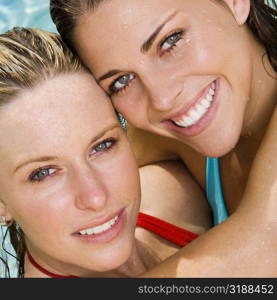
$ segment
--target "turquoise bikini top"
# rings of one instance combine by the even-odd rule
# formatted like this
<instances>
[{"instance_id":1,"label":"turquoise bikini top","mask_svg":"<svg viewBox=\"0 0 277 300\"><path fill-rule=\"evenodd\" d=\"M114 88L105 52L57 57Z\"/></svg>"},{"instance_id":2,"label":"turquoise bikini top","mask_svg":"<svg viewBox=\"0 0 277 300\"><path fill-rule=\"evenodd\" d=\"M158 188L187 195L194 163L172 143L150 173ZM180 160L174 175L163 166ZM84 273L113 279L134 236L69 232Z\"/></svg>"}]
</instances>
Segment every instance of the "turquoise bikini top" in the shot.
<instances>
[{"instance_id":1,"label":"turquoise bikini top","mask_svg":"<svg viewBox=\"0 0 277 300\"><path fill-rule=\"evenodd\" d=\"M207 157L206 164L206 195L213 212L214 225L216 225L222 222L228 217L228 213L224 200L222 192L220 175L219 162L218 158L213 158Z\"/></svg>"}]
</instances>

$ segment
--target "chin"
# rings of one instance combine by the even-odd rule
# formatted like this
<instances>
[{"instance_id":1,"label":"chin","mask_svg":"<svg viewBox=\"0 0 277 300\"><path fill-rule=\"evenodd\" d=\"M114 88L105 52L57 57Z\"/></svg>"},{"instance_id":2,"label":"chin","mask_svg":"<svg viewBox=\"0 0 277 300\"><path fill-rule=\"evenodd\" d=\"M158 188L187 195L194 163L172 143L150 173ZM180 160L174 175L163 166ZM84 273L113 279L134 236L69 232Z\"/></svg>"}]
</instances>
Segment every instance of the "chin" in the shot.
<instances>
[{"instance_id":1,"label":"chin","mask_svg":"<svg viewBox=\"0 0 277 300\"><path fill-rule=\"evenodd\" d=\"M100 263L98 266L97 271L100 272L108 272L117 269L127 262L131 255L132 248L128 244L128 246L125 245L117 249L114 249L102 255L99 255L97 259Z\"/></svg>"},{"instance_id":2,"label":"chin","mask_svg":"<svg viewBox=\"0 0 277 300\"><path fill-rule=\"evenodd\" d=\"M212 139L210 141L200 145L192 145L193 148L204 156L218 158L224 156L233 150L236 146L239 140L239 135L228 135L222 136L222 133L216 140Z\"/></svg>"}]
</instances>

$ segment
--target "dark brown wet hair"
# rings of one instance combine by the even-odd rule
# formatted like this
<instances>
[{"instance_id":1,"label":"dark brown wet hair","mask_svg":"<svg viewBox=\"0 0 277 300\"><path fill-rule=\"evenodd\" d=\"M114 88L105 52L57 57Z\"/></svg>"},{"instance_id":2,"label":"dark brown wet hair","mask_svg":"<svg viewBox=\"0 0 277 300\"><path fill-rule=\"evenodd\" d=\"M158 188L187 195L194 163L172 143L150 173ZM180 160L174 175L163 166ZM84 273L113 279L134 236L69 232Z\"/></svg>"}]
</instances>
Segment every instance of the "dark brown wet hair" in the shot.
<instances>
[{"instance_id":1,"label":"dark brown wet hair","mask_svg":"<svg viewBox=\"0 0 277 300\"><path fill-rule=\"evenodd\" d=\"M254 0L250 2L251 7L249 16L247 20L247 24L260 43L264 46L266 53L275 72L277 72L277 5L276 0ZM50 0L50 13L59 33L60 33L63 39L74 52L73 33L76 26L77 26L81 16L88 12L94 12L103 2L112 1L110 0ZM215 0L219 2L223 0Z\"/></svg>"}]
</instances>

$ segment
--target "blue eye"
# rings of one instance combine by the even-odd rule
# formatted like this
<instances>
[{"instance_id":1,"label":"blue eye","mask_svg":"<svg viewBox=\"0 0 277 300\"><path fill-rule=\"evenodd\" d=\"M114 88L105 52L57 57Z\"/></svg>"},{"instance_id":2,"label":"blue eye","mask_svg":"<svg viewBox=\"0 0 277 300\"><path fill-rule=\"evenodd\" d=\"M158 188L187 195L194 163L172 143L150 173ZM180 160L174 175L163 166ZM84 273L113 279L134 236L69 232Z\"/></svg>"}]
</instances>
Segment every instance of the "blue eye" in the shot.
<instances>
[{"instance_id":1,"label":"blue eye","mask_svg":"<svg viewBox=\"0 0 277 300\"><path fill-rule=\"evenodd\" d=\"M131 74L125 74L114 81L109 87L109 91L110 95L111 95L115 94L124 89L128 86L133 79L135 79L135 75Z\"/></svg>"},{"instance_id":2,"label":"blue eye","mask_svg":"<svg viewBox=\"0 0 277 300\"><path fill-rule=\"evenodd\" d=\"M184 32L182 31L178 32L176 32L172 34L163 41L160 45L160 50L161 48L162 53L171 51L173 48L177 46L178 41L182 39Z\"/></svg>"},{"instance_id":3,"label":"blue eye","mask_svg":"<svg viewBox=\"0 0 277 300\"><path fill-rule=\"evenodd\" d=\"M41 181L50 176L56 172L56 169L55 169L51 167L47 167L45 168L41 168L33 172L32 173L29 177L30 181Z\"/></svg>"},{"instance_id":4,"label":"blue eye","mask_svg":"<svg viewBox=\"0 0 277 300\"><path fill-rule=\"evenodd\" d=\"M94 154L100 152L106 151L112 148L116 142L114 139L109 139L107 140L106 140L100 143L93 147L92 152Z\"/></svg>"}]
</instances>

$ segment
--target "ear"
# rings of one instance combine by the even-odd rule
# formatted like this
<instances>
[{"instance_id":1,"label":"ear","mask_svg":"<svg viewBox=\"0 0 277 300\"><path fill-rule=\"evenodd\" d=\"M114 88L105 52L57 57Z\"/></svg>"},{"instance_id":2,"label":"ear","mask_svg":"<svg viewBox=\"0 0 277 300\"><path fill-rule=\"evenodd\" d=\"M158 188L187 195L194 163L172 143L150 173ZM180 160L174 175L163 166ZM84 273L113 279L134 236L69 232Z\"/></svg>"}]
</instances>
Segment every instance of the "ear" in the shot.
<instances>
[{"instance_id":1,"label":"ear","mask_svg":"<svg viewBox=\"0 0 277 300\"><path fill-rule=\"evenodd\" d=\"M236 20L239 25L243 25L246 21L249 15L250 11L250 0L224 0L224 1L227 5L231 11L234 16Z\"/></svg>"},{"instance_id":2,"label":"ear","mask_svg":"<svg viewBox=\"0 0 277 300\"><path fill-rule=\"evenodd\" d=\"M8 211L5 203L0 199L0 216L4 216L6 220L6 222L12 221L12 219L13 219L11 215Z\"/></svg>"}]
</instances>

